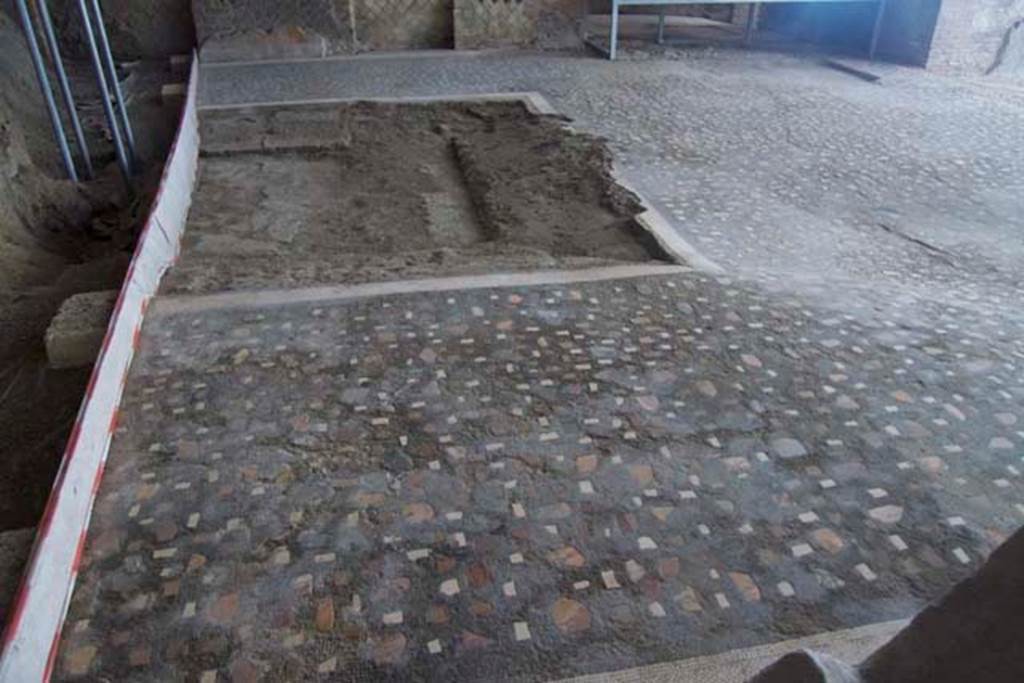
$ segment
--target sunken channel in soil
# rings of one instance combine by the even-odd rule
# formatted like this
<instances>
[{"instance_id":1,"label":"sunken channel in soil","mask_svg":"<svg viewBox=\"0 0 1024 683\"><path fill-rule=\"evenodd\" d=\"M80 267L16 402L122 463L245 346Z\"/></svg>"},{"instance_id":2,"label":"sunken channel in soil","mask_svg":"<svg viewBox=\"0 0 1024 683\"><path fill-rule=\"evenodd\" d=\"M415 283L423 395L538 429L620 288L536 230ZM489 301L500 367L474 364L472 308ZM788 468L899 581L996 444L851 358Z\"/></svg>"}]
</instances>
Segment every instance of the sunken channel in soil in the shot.
<instances>
[{"instance_id":1,"label":"sunken channel in soil","mask_svg":"<svg viewBox=\"0 0 1024 683\"><path fill-rule=\"evenodd\" d=\"M560 117L533 115L521 102L402 104L364 102L204 112L201 122L202 148L198 184L188 222L182 260L165 278L163 293L201 293L230 290L266 289L559 268L572 268L672 260L635 219L644 209L638 198L613 180L610 154L602 139L568 130Z\"/></svg>"}]
</instances>

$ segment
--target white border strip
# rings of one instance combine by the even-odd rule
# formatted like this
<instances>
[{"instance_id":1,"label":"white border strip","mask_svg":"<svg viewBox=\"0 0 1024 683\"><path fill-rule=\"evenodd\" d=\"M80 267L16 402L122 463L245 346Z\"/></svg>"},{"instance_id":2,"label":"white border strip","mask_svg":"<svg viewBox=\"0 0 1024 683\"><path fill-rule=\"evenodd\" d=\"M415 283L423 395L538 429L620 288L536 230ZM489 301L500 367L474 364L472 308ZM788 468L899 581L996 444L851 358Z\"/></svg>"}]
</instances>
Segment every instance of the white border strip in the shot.
<instances>
[{"instance_id":1,"label":"white border strip","mask_svg":"<svg viewBox=\"0 0 1024 683\"><path fill-rule=\"evenodd\" d=\"M258 101L242 103L199 105L199 111L239 110L251 108L311 106L337 104L350 104L362 102L405 104L420 104L458 102L522 102L533 115L557 115L558 113L539 92L524 92L502 93L475 93L434 96L377 97L373 96L271 101Z\"/></svg>"},{"instance_id":2,"label":"white border strip","mask_svg":"<svg viewBox=\"0 0 1024 683\"><path fill-rule=\"evenodd\" d=\"M197 106L198 60L194 53L189 85L180 125L146 224L142 230L103 343L38 530L25 575L9 613L7 626L1 642L0 681L14 683L48 680L53 672L64 619L76 579L96 493L102 476L126 378L137 345L141 326L150 298L156 293L161 277L177 257L194 186L198 164L199 138Z\"/></svg>"},{"instance_id":3,"label":"white border strip","mask_svg":"<svg viewBox=\"0 0 1024 683\"><path fill-rule=\"evenodd\" d=\"M580 283L692 272L690 268L678 265L650 265L642 264L573 270L533 271L503 274L495 274L369 283L354 285L325 286L295 289L242 291L200 295L162 296L155 300L150 315L159 316L227 309L279 306L297 304L348 300L388 295L506 287Z\"/></svg>"},{"instance_id":4,"label":"white border strip","mask_svg":"<svg viewBox=\"0 0 1024 683\"><path fill-rule=\"evenodd\" d=\"M394 60L429 59L458 57L459 58L481 58L490 56L529 53L529 51L516 48L503 48L499 47L469 50L446 49L442 48L401 51L401 50L376 51L351 54L341 54L313 57L276 57L264 59L230 60L214 60L204 59L200 56L202 68L227 68L241 66L283 65L308 63ZM210 38L204 44L209 43Z\"/></svg>"}]
</instances>

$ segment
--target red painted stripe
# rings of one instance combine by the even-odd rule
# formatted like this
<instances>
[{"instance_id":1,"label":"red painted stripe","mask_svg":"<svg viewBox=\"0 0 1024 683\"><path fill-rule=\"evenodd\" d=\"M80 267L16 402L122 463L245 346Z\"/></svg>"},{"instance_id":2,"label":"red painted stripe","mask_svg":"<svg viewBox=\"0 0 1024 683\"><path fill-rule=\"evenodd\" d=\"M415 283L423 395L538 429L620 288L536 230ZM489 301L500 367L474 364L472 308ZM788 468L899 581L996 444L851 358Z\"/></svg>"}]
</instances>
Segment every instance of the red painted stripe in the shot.
<instances>
[{"instance_id":1,"label":"red painted stripe","mask_svg":"<svg viewBox=\"0 0 1024 683\"><path fill-rule=\"evenodd\" d=\"M110 423L109 422L108 433L113 434L116 430L120 415L121 410L117 407L115 407L111 416Z\"/></svg>"},{"instance_id":2,"label":"red painted stripe","mask_svg":"<svg viewBox=\"0 0 1024 683\"><path fill-rule=\"evenodd\" d=\"M80 534L72 564L72 574L77 575L78 571L84 552L88 530L89 529L83 529Z\"/></svg>"},{"instance_id":3,"label":"red painted stripe","mask_svg":"<svg viewBox=\"0 0 1024 683\"><path fill-rule=\"evenodd\" d=\"M91 498L94 500L100 486L105 468L105 460L100 463L93 481L91 489ZM85 536L87 530L83 530L83 537L82 541L84 544Z\"/></svg>"},{"instance_id":4,"label":"red painted stripe","mask_svg":"<svg viewBox=\"0 0 1024 683\"><path fill-rule=\"evenodd\" d=\"M44 673L43 681L47 682L51 680L55 665L62 633L62 629L59 628L51 644Z\"/></svg>"},{"instance_id":5,"label":"red painted stripe","mask_svg":"<svg viewBox=\"0 0 1024 683\"><path fill-rule=\"evenodd\" d=\"M61 495L69 466L76 454L81 437L81 427L84 414L93 397L100 370L103 366L111 341L120 322L129 284L147 237L153 228L155 210L163 195L171 164L179 147L187 114L187 102L180 115L178 130L164 166L159 188L151 204L149 214L135 246L132 259L121 288L103 341L98 359L92 371L84 398L72 429L62 460L39 525L34 543L13 603L9 609L7 623L0 638L0 655L4 654L23 622L29 593L35 588L28 581L40 559L40 548L51 532L55 515L61 500ZM62 629L62 624L57 628L46 665L45 680L50 678L56 657ZM82 530L68 587L72 586L84 546L87 528ZM189 90L197 87L198 71L195 66L196 57L193 53L193 69ZM102 475L103 463L101 458L97 475L97 483ZM52 590L49 586L39 590ZM94 495L89 502L91 508ZM71 597L65 594L65 601ZM139 332L136 325L135 336ZM196 127L198 135L198 121Z\"/></svg>"}]
</instances>

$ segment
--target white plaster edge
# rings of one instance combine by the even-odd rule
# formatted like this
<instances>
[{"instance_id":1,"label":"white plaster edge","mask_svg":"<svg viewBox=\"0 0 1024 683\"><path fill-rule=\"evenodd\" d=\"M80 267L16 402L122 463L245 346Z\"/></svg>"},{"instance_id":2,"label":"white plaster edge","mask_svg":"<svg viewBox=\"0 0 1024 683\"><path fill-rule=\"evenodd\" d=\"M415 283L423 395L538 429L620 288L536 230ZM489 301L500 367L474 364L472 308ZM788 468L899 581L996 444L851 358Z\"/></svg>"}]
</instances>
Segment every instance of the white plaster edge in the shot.
<instances>
[{"instance_id":1,"label":"white plaster edge","mask_svg":"<svg viewBox=\"0 0 1024 683\"><path fill-rule=\"evenodd\" d=\"M636 193L647 208L645 212L635 218L654 237L661 247L678 261L691 266L696 270L710 274L717 275L725 274L725 270L715 262L701 253L679 234L657 209L653 208L642 195ZM619 177L619 183L626 185Z\"/></svg>"},{"instance_id":2,"label":"white plaster edge","mask_svg":"<svg viewBox=\"0 0 1024 683\"><path fill-rule=\"evenodd\" d=\"M203 68L221 68L284 65L310 63L321 63L358 61L373 61L451 58L476 58L507 54L532 54L532 51L513 48L502 48L463 50L439 48L401 51L396 50L304 57L279 57L264 59L234 60L204 60L200 54L200 61Z\"/></svg>"},{"instance_id":3,"label":"white plaster edge","mask_svg":"<svg viewBox=\"0 0 1024 683\"><path fill-rule=\"evenodd\" d=\"M557 115L558 113L539 92L523 92L493 93L470 93L430 96L404 96L400 97L384 96L349 97L290 100L258 101L242 103L203 105L198 106L199 112L240 110L252 108L312 106L336 104L350 104L362 102L409 104L449 103L462 102L521 102L533 115Z\"/></svg>"},{"instance_id":4,"label":"white plaster edge","mask_svg":"<svg viewBox=\"0 0 1024 683\"><path fill-rule=\"evenodd\" d=\"M714 261L704 255L678 233L669 221L652 205L650 201L625 178L618 167L613 167L612 174L617 183L636 195L646 210L635 218L656 240L661 247L679 262L687 264L699 271L714 275L725 275L725 270Z\"/></svg>"},{"instance_id":5,"label":"white plaster edge","mask_svg":"<svg viewBox=\"0 0 1024 683\"><path fill-rule=\"evenodd\" d=\"M180 295L162 296L155 299L149 313L152 317L226 309L257 308L323 302L336 302L390 295L559 284L570 284L686 273L692 270L682 265L660 265L638 264L571 270L573 269L459 276L346 285L321 286L297 289L279 289L230 292L202 295Z\"/></svg>"}]
</instances>

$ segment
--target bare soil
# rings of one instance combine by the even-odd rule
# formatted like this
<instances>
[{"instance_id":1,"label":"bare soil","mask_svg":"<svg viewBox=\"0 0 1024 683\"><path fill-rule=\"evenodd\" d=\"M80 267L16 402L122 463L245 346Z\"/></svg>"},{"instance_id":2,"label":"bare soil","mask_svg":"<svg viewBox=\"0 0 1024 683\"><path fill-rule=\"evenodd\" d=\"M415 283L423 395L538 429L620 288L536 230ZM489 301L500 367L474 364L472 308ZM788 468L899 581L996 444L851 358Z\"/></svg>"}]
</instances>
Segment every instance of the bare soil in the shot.
<instances>
[{"instance_id":1,"label":"bare soil","mask_svg":"<svg viewBox=\"0 0 1024 683\"><path fill-rule=\"evenodd\" d=\"M347 283L504 271L568 268L668 258L634 219L644 209L637 198L612 179L610 154L602 140L570 131L559 118L533 115L521 103L360 104L260 108L204 113L200 178L189 220L182 259L164 281L165 294Z\"/></svg>"}]
</instances>

